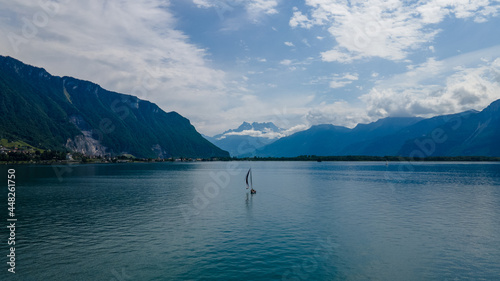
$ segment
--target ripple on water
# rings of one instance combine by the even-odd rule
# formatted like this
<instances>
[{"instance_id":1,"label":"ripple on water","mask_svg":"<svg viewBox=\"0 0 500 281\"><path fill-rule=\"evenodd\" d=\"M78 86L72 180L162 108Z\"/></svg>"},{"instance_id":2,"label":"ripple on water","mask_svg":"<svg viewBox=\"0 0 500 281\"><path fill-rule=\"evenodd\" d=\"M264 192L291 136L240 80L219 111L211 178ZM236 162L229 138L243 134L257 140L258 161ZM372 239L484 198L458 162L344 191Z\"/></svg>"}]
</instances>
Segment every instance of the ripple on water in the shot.
<instances>
[{"instance_id":1,"label":"ripple on water","mask_svg":"<svg viewBox=\"0 0 500 281\"><path fill-rule=\"evenodd\" d=\"M26 280L109 280L124 274L135 280L280 280L288 278L292 280L449 280L455 279L492 280L500 276L500 176L500 165L490 164L420 163L404 170L392 163L352 163L253 162L239 163L240 167L252 166L257 195L249 196L243 182L244 171L230 177L229 184L216 195L193 203L208 182L213 181L209 173L225 172L227 163L201 163L179 164L76 166L73 173L61 181L51 174L51 167L19 167L21 175L25 169L31 169L18 198L20 220L18 255L24 264L20 277ZM196 211L187 217L180 205Z\"/></svg>"}]
</instances>

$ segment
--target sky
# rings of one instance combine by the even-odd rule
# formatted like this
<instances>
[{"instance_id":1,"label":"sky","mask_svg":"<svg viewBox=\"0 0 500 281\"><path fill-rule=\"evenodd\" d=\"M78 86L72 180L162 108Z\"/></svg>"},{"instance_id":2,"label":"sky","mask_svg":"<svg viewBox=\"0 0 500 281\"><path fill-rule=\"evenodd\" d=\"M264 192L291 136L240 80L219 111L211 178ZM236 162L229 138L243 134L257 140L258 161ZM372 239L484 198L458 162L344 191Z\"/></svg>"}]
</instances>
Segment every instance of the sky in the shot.
<instances>
[{"instance_id":1,"label":"sky","mask_svg":"<svg viewBox=\"0 0 500 281\"><path fill-rule=\"evenodd\" d=\"M111 0L107 1L45 0L0 0L0 55L8 55L29 64L44 68L53 75L73 77L94 82L109 90L134 95L157 104L165 111L175 111L188 118L199 132L211 136L239 126L243 122L273 122L288 134L319 124L331 124L350 127L388 117L414 116L427 117L460 112L472 109L481 110L500 96L500 0L438 0L416 1L378 0L355 1L327 0Z\"/></svg>"}]
</instances>

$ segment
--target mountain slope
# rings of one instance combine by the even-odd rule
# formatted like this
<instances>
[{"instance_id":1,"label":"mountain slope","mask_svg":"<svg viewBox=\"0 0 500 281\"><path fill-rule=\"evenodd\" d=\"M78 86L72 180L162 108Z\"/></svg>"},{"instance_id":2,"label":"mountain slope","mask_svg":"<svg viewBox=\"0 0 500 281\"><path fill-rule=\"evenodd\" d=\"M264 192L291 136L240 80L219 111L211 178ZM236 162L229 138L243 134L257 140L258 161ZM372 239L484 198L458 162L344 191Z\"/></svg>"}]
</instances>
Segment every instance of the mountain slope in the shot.
<instances>
[{"instance_id":1,"label":"mountain slope","mask_svg":"<svg viewBox=\"0 0 500 281\"><path fill-rule=\"evenodd\" d=\"M390 134L369 140L353 146L358 146L357 153L351 153L354 155L367 155L380 156L393 155L391 156L401 155L400 150L403 145L409 140L423 136L435 128L443 125L456 118L464 118L470 114L474 113L473 111L450 115L438 116L431 118L422 120L411 125L405 127Z\"/></svg>"},{"instance_id":2,"label":"mountain slope","mask_svg":"<svg viewBox=\"0 0 500 281\"><path fill-rule=\"evenodd\" d=\"M175 112L166 113L156 105L133 96L108 91L93 83L69 77L52 76L42 68L32 67L12 58L0 56L0 118L9 121L0 123L0 136L11 139L19 139L37 147L49 149L66 149L82 152L89 155L115 155L126 153L139 157L225 157L230 155L204 139L195 129L188 120Z\"/></svg>"},{"instance_id":3,"label":"mountain slope","mask_svg":"<svg viewBox=\"0 0 500 281\"><path fill-rule=\"evenodd\" d=\"M281 139L272 144L261 149L256 155L260 156L289 157L304 155L330 156L333 155L363 155L363 150L365 142L387 135L391 134L407 126L418 122L421 118L410 117L406 118L385 118L369 124L360 124L353 129L331 125L320 125L314 126L309 129Z\"/></svg>"},{"instance_id":4,"label":"mountain slope","mask_svg":"<svg viewBox=\"0 0 500 281\"><path fill-rule=\"evenodd\" d=\"M447 118L447 122L430 130L424 135L406 141L398 153L404 156L500 156L500 99L491 104L481 112L472 111L457 115Z\"/></svg>"},{"instance_id":5,"label":"mountain slope","mask_svg":"<svg viewBox=\"0 0 500 281\"><path fill-rule=\"evenodd\" d=\"M473 110L456 114L439 116L427 119L411 117L407 118L385 118L369 124L361 124L352 129L330 125L324 125L314 126L307 130L280 139L275 142L260 149L257 155L263 157L291 157L303 155L333 156L356 155L379 156L406 156L415 157L438 156L500 156L500 103L498 99L480 113Z\"/></svg>"},{"instance_id":6,"label":"mountain slope","mask_svg":"<svg viewBox=\"0 0 500 281\"><path fill-rule=\"evenodd\" d=\"M396 133L407 127L412 126L422 120L422 118L414 117L388 117L369 124L359 124L352 130L350 144L347 144L343 151L343 155L370 155L377 156L394 155L398 151L393 151L395 146L395 141L398 139L395 137Z\"/></svg>"},{"instance_id":7,"label":"mountain slope","mask_svg":"<svg viewBox=\"0 0 500 281\"><path fill-rule=\"evenodd\" d=\"M326 124L314 126L304 131L298 132L290 136L282 138L269 145L265 146L260 150L256 152L257 156L282 157L292 157L302 155L316 155L320 156L335 155L339 155L346 142L347 142L348 134L351 130L348 128Z\"/></svg>"}]
</instances>

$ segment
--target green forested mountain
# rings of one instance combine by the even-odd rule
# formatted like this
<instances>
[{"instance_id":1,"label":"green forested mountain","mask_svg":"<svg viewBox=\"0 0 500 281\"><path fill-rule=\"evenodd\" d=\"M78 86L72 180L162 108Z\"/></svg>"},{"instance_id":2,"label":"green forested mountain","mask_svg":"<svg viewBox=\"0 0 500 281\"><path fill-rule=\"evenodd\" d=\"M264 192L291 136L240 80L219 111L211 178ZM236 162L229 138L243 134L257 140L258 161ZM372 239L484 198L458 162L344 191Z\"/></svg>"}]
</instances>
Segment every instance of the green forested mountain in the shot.
<instances>
[{"instance_id":1,"label":"green forested mountain","mask_svg":"<svg viewBox=\"0 0 500 281\"><path fill-rule=\"evenodd\" d=\"M108 91L93 83L69 77L59 77L51 75L43 69L27 65L13 58L0 56L0 137L12 140L21 140L38 148L57 150L67 149L90 155L117 155L126 153L139 157L163 158L172 157L225 157L230 155L209 142L198 133L188 120L175 112L166 113L155 104L130 95L126 95Z\"/></svg>"}]
</instances>

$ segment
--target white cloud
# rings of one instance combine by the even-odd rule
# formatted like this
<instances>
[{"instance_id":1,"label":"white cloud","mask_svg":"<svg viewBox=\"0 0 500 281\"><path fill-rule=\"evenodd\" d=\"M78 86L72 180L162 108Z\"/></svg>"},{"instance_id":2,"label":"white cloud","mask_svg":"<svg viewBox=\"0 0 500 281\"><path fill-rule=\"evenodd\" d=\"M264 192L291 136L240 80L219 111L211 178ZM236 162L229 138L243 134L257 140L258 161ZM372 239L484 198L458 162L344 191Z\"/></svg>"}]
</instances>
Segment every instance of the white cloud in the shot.
<instances>
[{"instance_id":1,"label":"white cloud","mask_svg":"<svg viewBox=\"0 0 500 281\"><path fill-rule=\"evenodd\" d=\"M352 81L340 81L334 80L329 83L330 88L335 88L333 89L340 88L344 87L352 83Z\"/></svg>"},{"instance_id":2,"label":"white cloud","mask_svg":"<svg viewBox=\"0 0 500 281\"><path fill-rule=\"evenodd\" d=\"M354 61L355 60L363 58L363 55L357 54L358 55L350 54L346 51L348 50L340 50L340 48L336 47L334 49L324 52L321 53L321 57L323 61L330 62L336 61L342 63L350 63Z\"/></svg>"},{"instance_id":3,"label":"white cloud","mask_svg":"<svg viewBox=\"0 0 500 281\"><path fill-rule=\"evenodd\" d=\"M289 22L289 25L294 28L296 27L300 27L308 29L312 27L315 24L310 20L309 20L307 16L303 15L302 12L298 11L294 11L293 15Z\"/></svg>"},{"instance_id":4,"label":"white cloud","mask_svg":"<svg viewBox=\"0 0 500 281\"><path fill-rule=\"evenodd\" d=\"M238 136L245 136L258 137L272 139L280 138L284 136L286 136L285 135L279 132L265 131L259 131L253 129L253 128L250 130L246 130L239 132L231 132L224 134L225 135L220 138L225 138L225 137L233 135Z\"/></svg>"},{"instance_id":5,"label":"white cloud","mask_svg":"<svg viewBox=\"0 0 500 281\"><path fill-rule=\"evenodd\" d=\"M298 124L284 131L282 131L282 134L285 136L291 135L297 132L306 130L311 127L310 126L306 124Z\"/></svg>"},{"instance_id":6,"label":"white cloud","mask_svg":"<svg viewBox=\"0 0 500 281\"><path fill-rule=\"evenodd\" d=\"M358 75L357 73L351 74L352 73L348 73L344 75L343 78L344 79L350 80L353 81L358 80Z\"/></svg>"},{"instance_id":7,"label":"white cloud","mask_svg":"<svg viewBox=\"0 0 500 281\"><path fill-rule=\"evenodd\" d=\"M206 50L191 43L189 38L182 32L176 29L176 21L165 1L155 0L140 0L136 1L72 1L68 3L59 2L57 11L48 15L48 21L36 29L36 34L17 45L17 51L8 40L0 40L0 47L3 55L9 55L30 64L43 67L55 75L66 75L95 82L107 89L138 96L156 103L166 111L177 111L190 119L194 123L202 123L211 112L218 112L231 103L237 103L239 96L231 96L233 92L241 93L243 88L231 85L230 81L241 79L237 74L228 74L212 67L206 58L207 54ZM45 12L35 1L23 0L2 3L3 12L14 16L0 19L0 28L4 34L17 34L22 37L23 18L32 19L35 14Z\"/></svg>"},{"instance_id":8,"label":"white cloud","mask_svg":"<svg viewBox=\"0 0 500 281\"><path fill-rule=\"evenodd\" d=\"M335 39L337 43L331 50L321 53L323 61L337 61L343 63L350 63L355 60L372 57L379 57L390 60L402 61L414 50L432 41L439 32L431 25L443 21L446 16L454 16L458 18L472 18L480 22L497 15L500 8L498 1L494 3L487 0L476 1L458 0L420 1L413 3L392 0L342 1L307 0L306 4L311 8L310 15L305 15L296 8L288 24L293 28L299 27L309 29L314 25L327 26L329 32Z\"/></svg>"},{"instance_id":9,"label":"white cloud","mask_svg":"<svg viewBox=\"0 0 500 281\"><path fill-rule=\"evenodd\" d=\"M230 132L226 133L218 139L220 140L232 135L239 136L249 136L253 137L266 138L270 140L272 140L280 138L294 134L294 133L308 129L311 126L304 124L300 124L292 127L288 129L284 130L283 129L278 132L275 132L269 129L265 129L264 131L259 131L252 128L251 130L246 130L239 132Z\"/></svg>"},{"instance_id":10,"label":"white cloud","mask_svg":"<svg viewBox=\"0 0 500 281\"><path fill-rule=\"evenodd\" d=\"M294 47L294 44L291 42L287 42L289 41L283 43L285 44L285 45L290 47Z\"/></svg>"},{"instance_id":11,"label":"white cloud","mask_svg":"<svg viewBox=\"0 0 500 281\"><path fill-rule=\"evenodd\" d=\"M215 3L211 2L213 1L205 0L193 0L193 3L197 5L198 5L198 7L208 8L213 7L215 7Z\"/></svg>"},{"instance_id":12,"label":"white cloud","mask_svg":"<svg viewBox=\"0 0 500 281\"><path fill-rule=\"evenodd\" d=\"M292 64L292 61L288 59L284 59L286 60L282 60L280 63L280 64L288 66Z\"/></svg>"},{"instance_id":13,"label":"white cloud","mask_svg":"<svg viewBox=\"0 0 500 281\"><path fill-rule=\"evenodd\" d=\"M201 8L215 8L218 14L222 17L224 13L229 12L235 9L236 7L243 6L247 12L249 18L255 21L263 15L268 15L277 14L278 12L277 8L279 0L233 0L229 1L213 0L192 0L196 5Z\"/></svg>"},{"instance_id":14,"label":"white cloud","mask_svg":"<svg viewBox=\"0 0 500 281\"><path fill-rule=\"evenodd\" d=\"M339 126L343 126L351 128L355 127L359 123L368 123L374 120L368 116L363 108L353 106L345 101L342 100L331 103L321 103L320 105L313 108L308 111L305 117L307 121L308 125L329 124L333 124Z\"/></svg>"},{"instance_id":15,"label":"white cloud","mask_svg":"<svg viewBox=\"0 0 500 281\"><path fill-rule=\"evenodd\" d=\"M366 103L368 115L374 118L380 118L390 116L414 116L431 117L437 115L456 113L472 109L481 110L495 100L500 99L500 57L493 55L486 62L479 60L481 52L474 54L467 54L441 61L437 61L433 58L403 74L397 75L391 79L379 83L366 94L359 98ZM484 51L485 53L498 54L499 46ZM475 64L470 63L475 60Z\"/></svg>"},{"instance_id":16,"label":"white cloud","mask_svg":"<svg viewBox=\"0 0 500 281\"><path fill-rule=\"evenodd\" d=\"M351 74L352 73L347 73L342 76L334 76L332 80L329 84L330 88L341 88L346 86L350 84L354 81L358 80L358 75L357 73Z\"/></svg>"},{"instance_id":17,"label":"white cloud","mask_svg":"<svg viewBox=\"0 0 500 281\"><path fill-rule=\"evenodd\" d=\"M278 4L278 0L245 0L247 1L242 1L245 3L247 11L252 15L257 15L261 13L264 13L269 15L273 14L277 14L278 12L276 8Z\"/></svg>"}]
</instances>

